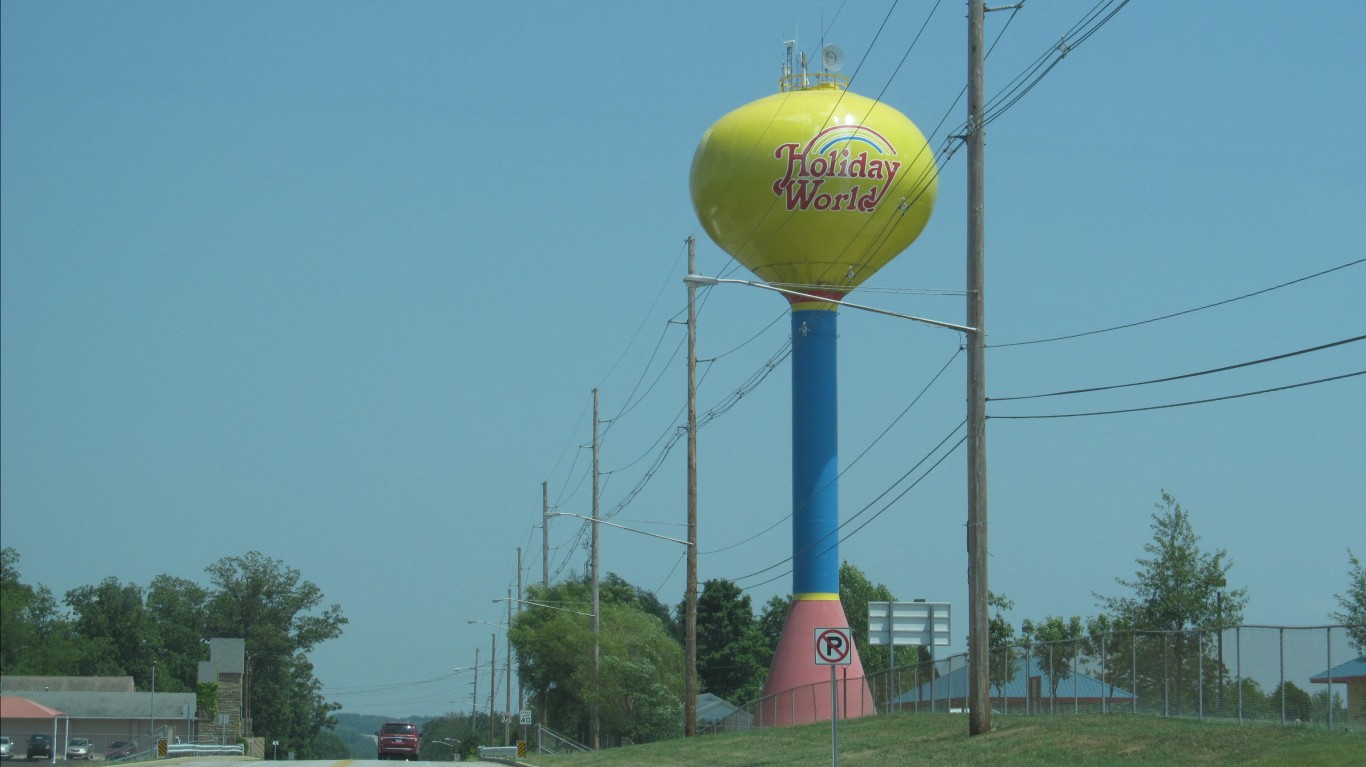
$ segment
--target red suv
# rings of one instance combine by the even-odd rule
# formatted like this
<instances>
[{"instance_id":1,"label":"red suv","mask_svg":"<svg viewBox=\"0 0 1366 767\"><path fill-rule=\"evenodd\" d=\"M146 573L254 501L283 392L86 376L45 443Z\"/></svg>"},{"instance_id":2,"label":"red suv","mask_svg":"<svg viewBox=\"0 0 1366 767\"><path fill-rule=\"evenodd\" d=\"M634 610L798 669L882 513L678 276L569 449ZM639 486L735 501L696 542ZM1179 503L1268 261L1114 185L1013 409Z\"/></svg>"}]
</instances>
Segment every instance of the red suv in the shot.
<instances>
[{"instance_id":1,"label":"red suv","mask_svg":"<svg viewBox=\"0 0 1366 767\"><path fill-rule=\"evenodd\" d=\"M419 742L420 732L415 724L408 722L388 722L383 724L377 735L378 759L402 759L419 760Z\"/></svg>"}]
</instances>

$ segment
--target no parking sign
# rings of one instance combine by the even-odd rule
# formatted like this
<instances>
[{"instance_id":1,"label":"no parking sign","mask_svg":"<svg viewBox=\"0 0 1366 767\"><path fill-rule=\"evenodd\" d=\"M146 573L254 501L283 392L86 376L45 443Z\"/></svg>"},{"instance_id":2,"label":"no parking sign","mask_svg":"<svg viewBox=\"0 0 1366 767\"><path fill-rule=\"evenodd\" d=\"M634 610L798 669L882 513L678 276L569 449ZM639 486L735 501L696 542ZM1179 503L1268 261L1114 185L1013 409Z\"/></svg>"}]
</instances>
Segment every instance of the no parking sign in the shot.
<instances>
[{"instance_id":1,"label":"no parking sign","mask_svg":"<svg viewBox=\"0 0 1366 767\"><path fill-rule=\"evenodd\" d=\"M852 661L852 633L850 627L827 627L815 629L815 664L820 665L850 665Z\"/></svg>"}]
</instances>

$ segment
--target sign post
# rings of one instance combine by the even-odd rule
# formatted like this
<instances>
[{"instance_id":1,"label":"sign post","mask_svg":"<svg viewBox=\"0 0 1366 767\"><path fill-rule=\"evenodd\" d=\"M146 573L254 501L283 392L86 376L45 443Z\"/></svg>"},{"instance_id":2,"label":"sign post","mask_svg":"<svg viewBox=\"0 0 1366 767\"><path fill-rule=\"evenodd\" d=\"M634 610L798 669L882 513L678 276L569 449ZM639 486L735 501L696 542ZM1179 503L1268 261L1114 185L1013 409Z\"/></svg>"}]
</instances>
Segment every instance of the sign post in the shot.
<instances>
[{"instance_id":1,"label":"sign post","mask_svg":"<svg viewBox=\"0 0 1366 767\"><path fill-rule=\"evenodd\" d=\"M851 664L853 643L851 628L846 627L819 627L815 629L815 665L828 665L830 669L832 739L832 767L838 767L838 695L836 675L836 666L847 666Z\"/></svg>"}]
</instances>

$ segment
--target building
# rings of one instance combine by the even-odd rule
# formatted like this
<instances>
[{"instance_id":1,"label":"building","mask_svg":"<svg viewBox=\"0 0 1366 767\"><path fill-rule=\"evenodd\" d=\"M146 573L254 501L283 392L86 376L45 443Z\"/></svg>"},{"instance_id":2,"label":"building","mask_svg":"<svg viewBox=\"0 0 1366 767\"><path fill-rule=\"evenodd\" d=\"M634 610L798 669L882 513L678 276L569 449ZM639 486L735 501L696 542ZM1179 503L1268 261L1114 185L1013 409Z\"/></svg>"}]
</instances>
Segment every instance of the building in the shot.
<instances>
[{"instance_id":1,"label":"building","mask_svg":"<svg viewBox=\"0 0 1366 767\"><path fill-rule=\"evenodd\" d=\"M214 638L209 640L210 659L199 663L197 680L202 690L206 684L217 688L212 698L214 702L198 712L199 728L200 733L216 733L222 742L232 742L242 737L252 735L250 717L243 714L248 710L247 704L245 639L232 638Z\"/></svg>"},{"instance_id":2,"label":"building","mask_svg":"<svg viewBox=\"0 0 1366 767\"><path fill-rule=\"evenodd\" d=\"M738 707L711 693L703 693L697 696L697 721L699 734L707 734L750 729L753 725L753 718L745 709Z\"/></svg>"},{"instance_id":3,"label":"building","mask_svg":"<svg viewBox=\"0 0 1366 767\"><path fill-rule=\"evenodd\" d=\"M1341 664L1312 677L1309 681L1316 684L1345 684L1347 689L1346 700L1347 716L1349 721L1366 722L1366 654L1345 663Z\"/></svg>"},{"instance_id":4,"label":"building","mask_svg":"<svg viewBox=\"0 0 1366 767\"><path fill-rule=\"evenodd\" d=\"M68 677L0 676L0 691L3 695L3 707L0 711L0 728L18 745L24 744L30 734L52 732L55 753L60 754L70 738L87 738L102 752L113 741L132 741L139 752L150 751L161 737L173 742L176 738L192 739L196 730L195 712L196 696L192 693L135 692L132 677Z\"/></svg>"},{"instance_id":5,"label":"building","mask_svg":"<svg viewBox=\"0 0 1366 767\"><path fill-rule=\"evenodd\" d=\"M1014 672L1010 681L1002 685L992 685L988 691L992 709L1010 712L1045 712L1065 707L1084 708L1089 711L1129 710L1135 697L1129 690L1102 681L1084 673L1069 673L1066 678L1059 678L1055 689L1046 669L1036 658L1013 658ZM964 665L899 695L894 701L894 706L901 709L950 711L967 709L968 672Z\"/></svg>"}]
</instances>

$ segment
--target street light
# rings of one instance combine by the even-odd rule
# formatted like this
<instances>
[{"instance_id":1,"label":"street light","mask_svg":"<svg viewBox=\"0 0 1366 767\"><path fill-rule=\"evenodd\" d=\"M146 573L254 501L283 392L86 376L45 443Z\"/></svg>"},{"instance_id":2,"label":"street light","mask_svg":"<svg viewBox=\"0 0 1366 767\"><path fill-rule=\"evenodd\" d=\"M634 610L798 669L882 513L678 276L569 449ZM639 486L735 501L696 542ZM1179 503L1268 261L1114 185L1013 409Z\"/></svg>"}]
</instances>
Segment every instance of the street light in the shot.
<instances>
[{"instance_id":1,"label":"street light","mask_svg":"<svg viewBox=\"0 0 1366 767\"><path fill-rule=\"evenodd\" d=\"M713 277L697 274L689 274L684 277L684 283L691 288L710 286L718 284L740 284L763 289L806 300L832 304L917 322L967 333L975 333L975 328L967 326L889 311L869 306L804 292L776 285L758 281Z\"/></svg>"},{"instance_id":2,"label":"street light","mask_svg":"<svg viewBox=\"0 0 1366 767\"><path fill-rule=\"evenodd\" d=\"M467 620L467 624L482 624L508 631L509 627L504 625L482 620Z\"/></svg>"},{"instance_id":3,"label":"street light","mask_svg":"<svg viewBox=\"0 0 1366 767\"><path fill-rule=\"evenodd\" d=\"M572 610L541 602L526 600L506 598L494 598L491 602L513 602L520 604L567 612L592 618L595 614Z\"/></svg>"},{"instance_id":4,"label":"street light","mask_svg":"<svg viewBox=\"0 0 1366 767\"><path fill-rule=\"evenodd\" d=\"M565 516L572 517L616 528L625 530L647 536L677 543L687 546L693 546L691 542L684 540L661 535L645 531L598 519L582 515L562 512L551 512L546 516Z\"/></svg>"}]
</instances>

